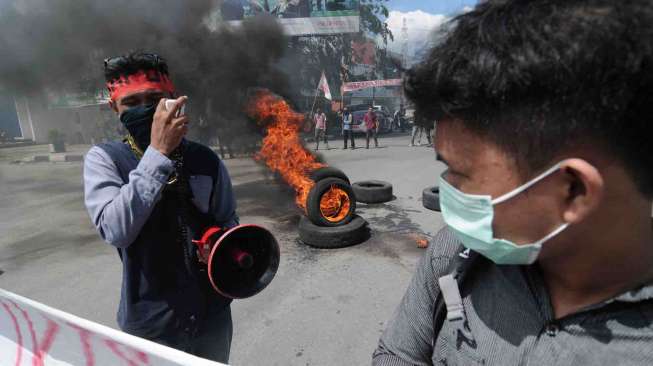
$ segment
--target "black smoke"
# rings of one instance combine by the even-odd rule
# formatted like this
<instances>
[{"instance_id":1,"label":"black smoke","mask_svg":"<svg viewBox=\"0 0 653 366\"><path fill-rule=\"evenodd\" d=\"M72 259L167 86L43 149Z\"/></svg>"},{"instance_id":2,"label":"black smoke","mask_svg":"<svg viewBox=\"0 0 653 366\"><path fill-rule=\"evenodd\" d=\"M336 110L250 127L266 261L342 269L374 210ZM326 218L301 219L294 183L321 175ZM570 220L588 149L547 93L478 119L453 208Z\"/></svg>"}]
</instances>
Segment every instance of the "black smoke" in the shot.
<instances>
[{"instance_id":1,"label":"black smoke","mask_svg":"<svg viewBox=\"0 0 653 366\"><path fill-rule=\"evenodd\" d=\"M0 0L0 90L16 95L27 95L43 92L95 93L103 87L102 70L104 58L124 54L135 49L158 53L168 60L171 76L180 92L189 96L189 113L193 119L196 135L204 137L218 133L224 139L247 132L243 111L249 87L266 87L281 95L287 94L288 84L285 75L274 67L282 56L287 43L279 25L272 18L254 18L244 22L240 28L227 27L216 20L215 11L220 4L213 0L111 0Z\"/></svg>"}]
</instances>

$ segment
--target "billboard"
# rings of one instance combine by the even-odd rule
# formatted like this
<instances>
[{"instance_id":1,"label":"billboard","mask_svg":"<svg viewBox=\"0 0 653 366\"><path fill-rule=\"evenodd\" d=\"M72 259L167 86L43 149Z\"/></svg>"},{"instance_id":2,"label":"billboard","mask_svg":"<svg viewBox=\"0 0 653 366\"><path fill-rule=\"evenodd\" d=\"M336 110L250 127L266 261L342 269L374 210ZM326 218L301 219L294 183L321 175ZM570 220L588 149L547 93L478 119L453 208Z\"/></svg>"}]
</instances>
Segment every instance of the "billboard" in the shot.
<instances>
[{"instance_id":1,"label":"billboard","mask_svg":"<svg viewBox=\"0 0 653 366\"><path fill-rule=\"evenodd\" d=\"M374 66L376 63L376 42L369 40L363 41L351 41L352 55L352 64L367 65Z\"/></svg>"},{"instance_id":2,"label":"billboard","mask_svg":"<svg viewBox=\"0 0 653 366\"><path fill-rule=\"evenodd\" d=\"M358 32L360 23L359 18L359 0L224 0L220 6L220 18L236 26L244 19L261 14L268 14L278 19L286 34L291 36L347 33Z\"/></svg>"}]
</instances>

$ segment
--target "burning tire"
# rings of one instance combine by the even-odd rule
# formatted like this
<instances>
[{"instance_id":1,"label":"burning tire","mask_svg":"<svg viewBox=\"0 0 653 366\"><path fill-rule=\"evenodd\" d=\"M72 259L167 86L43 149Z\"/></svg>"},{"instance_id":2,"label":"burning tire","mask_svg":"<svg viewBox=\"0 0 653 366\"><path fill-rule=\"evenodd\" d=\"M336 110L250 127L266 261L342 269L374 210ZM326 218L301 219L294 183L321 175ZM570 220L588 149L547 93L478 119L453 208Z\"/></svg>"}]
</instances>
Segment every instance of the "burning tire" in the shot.
<instances>
[{"instance_id":1,"label":"burning tire","mask_svg":"<svg viewBox=\"0 0 653 366\"><path fill-rule=\"evenodd\" d=\"M439 199L439 186L432 186L434 187L429 187L423 190L422 201L423 199L423 205L426 209L437 211L441 211Z\"/></svg>"},{"instance_id":2,"label":"burning tire","mask_svg":"<svg viewBox=\"0 0 653 366\"><path fill-rule=\"evenodd\" d=\"M323 179L332 177L336 178L340 178L348 183L350 183L349 179L345 173L338 169L333 167L327 166L314 170L310 175L310 179L317 182Z\"/></svg>"},{"instance_id":3,"label":"burning tire","mask_svg":"<svg viewBox=\"0 0 653 366\"><path fill-rule=\"evenodd\" d=\"M350 222L355 214L356 204L356 197L352 188L348 182L340 178L328 177L318 181L310 191L307 198L306 206L306 210L308 217L313 224L326 227L332 227L346 224Z\"/></svg>"},{"instance_id":4,"label":"burning tire","mask_svg":"<svg viewBox=\"0 0 653 366\"><path fill-rule=\"evenodd\" d=\"M375 180L370 180L368 181L363 181L352 184L352 188L358 202L367 203L382 203L390 201L393 199L393 188L391 184L387 182Z\"/></svg>"},{"instance_id":5,"label":"burning tire","mask_svg":"<svg viewBox=\"0 0 653 366\"><path fill-rule=\"evenodd\" d=\"M356 215L349 223L333 227L323 227L315 225L307 218L302 216L299 225L299 238L301 242L307 245L318 248L331 249L347 247L361 243L369 238L370 234L367 222L361 217Z\"/></svg>"}]
</instances>

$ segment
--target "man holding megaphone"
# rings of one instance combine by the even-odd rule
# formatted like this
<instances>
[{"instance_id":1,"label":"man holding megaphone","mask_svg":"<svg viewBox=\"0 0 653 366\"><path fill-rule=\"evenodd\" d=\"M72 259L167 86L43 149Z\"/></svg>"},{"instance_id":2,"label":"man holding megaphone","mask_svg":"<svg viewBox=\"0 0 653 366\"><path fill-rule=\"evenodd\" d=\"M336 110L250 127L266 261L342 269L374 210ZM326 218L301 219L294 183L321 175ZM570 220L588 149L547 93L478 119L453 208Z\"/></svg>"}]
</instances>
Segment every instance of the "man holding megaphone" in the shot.
<instances>
[{"instance_id":1,"label":"man holding megaphone","mask_svg":"<svg viewBox=\"0 0 653 366\"><path fill-rule=\"evenodd\" d=\"M188 98L178 97L169 75L166 61L158 55L138 52L105 60L105 77L110 96L109 104L119 117L128 134L123 142L109 142L92 147L85 158L84 171L85 205L101 237L117 249L123 265L121 297L117 318L122 331L222 363L228 362L232 334L231 299L251 296L262 290L273 278L279 263L279 250L276 240L266 229L253 225L239 225L230 177L225 166L215 153L207 147L184 139L190 121L183 111Z\"/></svg>"}]
</instances>

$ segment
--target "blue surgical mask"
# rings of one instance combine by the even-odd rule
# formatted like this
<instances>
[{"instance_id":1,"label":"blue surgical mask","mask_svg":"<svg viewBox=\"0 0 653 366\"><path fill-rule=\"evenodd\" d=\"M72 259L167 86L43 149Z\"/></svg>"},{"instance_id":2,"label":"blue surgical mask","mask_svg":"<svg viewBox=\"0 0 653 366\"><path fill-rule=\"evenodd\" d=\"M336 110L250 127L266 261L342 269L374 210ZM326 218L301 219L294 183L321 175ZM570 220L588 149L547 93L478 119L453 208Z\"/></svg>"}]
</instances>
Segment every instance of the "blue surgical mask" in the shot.
<instances>
[{"instance_id":1,"label":"blue surgical mask","mask_svg":"<svg viewBox=\"0 0 653 366\"><path fill-rule=\"evenodd\" d=\"M129 108L120 114L120 120L129 133L134 138L139 148L146 150L150 143L151 127L153 121L153 117L157 106L156 104L152 104L148 105L141 105Z\"/></svg>"},{"instance_id":2,"label":"blue surgical mask","mask_svg":"<svg viewBox=\"0 0 653 366\"><path fill-rule=\"evenodd\" d=\"M461 241L465 247L481 254L497 264L503 264L526 265L535 262L542 248L542 244L557 235L569 226L568 222L563 224L540 240L529 244L518 245L506 239L499 239L494 237L492 224L494 216L493 206L506 201L521 193L548 176L559 170L561 162L518 188L495 199L488 195L477 195L467 194L456 189L441 176L439 190L441 210L445 222Z\"/></svg>"}]
</instances>

